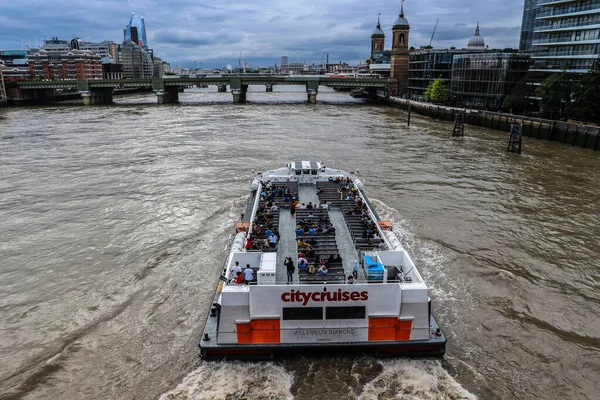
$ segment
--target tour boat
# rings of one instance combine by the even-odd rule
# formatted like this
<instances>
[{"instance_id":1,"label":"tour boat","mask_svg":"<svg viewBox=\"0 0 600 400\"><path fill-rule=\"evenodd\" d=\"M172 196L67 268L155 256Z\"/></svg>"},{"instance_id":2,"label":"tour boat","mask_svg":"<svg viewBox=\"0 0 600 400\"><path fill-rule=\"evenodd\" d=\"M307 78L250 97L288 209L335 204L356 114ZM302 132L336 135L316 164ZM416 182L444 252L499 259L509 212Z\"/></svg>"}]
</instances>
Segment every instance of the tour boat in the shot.
<instances>
[{"instance_id":1,"label":"tour boat","mask_svg":"<svg viewBox=\"0 0 600 400\"><path fill-rule=\"evenodd\" d=\"M251 193L228 245L228 251L210 310L199 345L203 359L270 359L283 353L332 350L372 352L379 356L442 356L445 352L446 340L433 315L427 286L410 257L393 231L391 221L380 219L367 197L358 171L347 172L312 161L294 161L280 168L258 173L251 183ZM288 275L289 256L293 262L294 272Z\"/></svg>"}]
</instances>

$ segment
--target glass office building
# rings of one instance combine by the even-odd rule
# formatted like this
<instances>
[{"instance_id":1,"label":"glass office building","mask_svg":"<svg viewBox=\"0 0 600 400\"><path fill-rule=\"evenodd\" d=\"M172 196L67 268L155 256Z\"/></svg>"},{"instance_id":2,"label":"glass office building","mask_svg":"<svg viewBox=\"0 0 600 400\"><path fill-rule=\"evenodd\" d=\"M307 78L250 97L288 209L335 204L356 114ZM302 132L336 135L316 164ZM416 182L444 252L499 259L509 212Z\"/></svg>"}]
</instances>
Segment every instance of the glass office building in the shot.
<instances>
[{"instance_id":1,"label":"glass office building","mask_svg":"<svg viewBox=\"0 0 600 400\"><path fill-rule=\"evenodd\" d=\"M567 71L575 73L586 73L594 61L598 59L600 47L600 0L575 1L571 0L537 0L538 8L536 12L533 45L534 49L532 71L552 73L561 71L563 67L568 66Z\"/></svg>"},{"instance_id":2,"label":"glass office building","mask_svg":"<svg viewBox=\"0 0 600 400\"><path fill-rule=\"evenodd\" d=\"M502 106L504 99L510 92L517 82L523 79L528 72L530 59L528 54L496 52L453 55L450 92L455 96L458 103L461 107L490 109L491 110L499 110Z\"/></svg>"},{"instance_id":3,"label":"glass office building","mask_svg":"<svg viewBox=\"0 0 600 400\"><path fill-rule=\"evenodd\" d=\"M129 22L124 31L124 41L127 42L131 41L132 36L131 31L131 27L137 27L137 32L138 40L136 44L140 46L148 46L146 34L144 18L136 13L132 13Z\"/></svg>"}]
</instances>

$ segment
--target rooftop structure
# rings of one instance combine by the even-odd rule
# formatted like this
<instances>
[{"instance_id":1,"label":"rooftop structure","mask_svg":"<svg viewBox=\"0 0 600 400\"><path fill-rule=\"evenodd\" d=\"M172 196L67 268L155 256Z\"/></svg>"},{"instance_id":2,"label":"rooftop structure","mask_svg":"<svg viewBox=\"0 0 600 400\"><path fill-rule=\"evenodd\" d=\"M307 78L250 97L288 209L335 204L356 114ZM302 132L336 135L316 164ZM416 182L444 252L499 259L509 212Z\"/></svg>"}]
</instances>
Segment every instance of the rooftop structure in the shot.
<instances>
[{"instance_id":1,"label":"rooftop structure","mask_svg":"<svg viewBox=\"0 0 600 400\"><path fill-rule=\"evenodd\" d=\"M474 36L470 38L467 45L467 49L472 50L482 50L486 48L484 39L480 36L480 32L479 23L478 21Z\"/></svg>"}]
</instances>

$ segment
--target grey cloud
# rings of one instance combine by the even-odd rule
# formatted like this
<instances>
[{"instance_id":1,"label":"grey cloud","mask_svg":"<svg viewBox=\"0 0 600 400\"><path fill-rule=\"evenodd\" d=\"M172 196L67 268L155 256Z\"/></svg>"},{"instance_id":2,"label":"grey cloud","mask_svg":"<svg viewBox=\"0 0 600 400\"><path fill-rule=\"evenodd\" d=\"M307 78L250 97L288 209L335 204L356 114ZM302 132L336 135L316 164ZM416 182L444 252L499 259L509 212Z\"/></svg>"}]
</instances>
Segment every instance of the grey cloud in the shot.
<instances>
[{"instance_id":1,"label":"grey cloud","mask_svg":"<svg viewBox=\"0 0 600 400\"><path fill-rule=\"evenodd\" d=\"M112 40L119 43L122 39L122 29L128 21L131 11L144 15L150 44L156 55L170 61L172 65L189 66L203 54L202 66L235 64L240 52L249 55L248 63L277 64L281 55L287 55L291 59L319 63L325 52L329 52L332 60L354 63L369 56L370 35L377 22L377 14L381 12L381 21L386 37L386 47L390 48L391 26L399 14L399 1L375 0L368 2L332 0L325 2L321 0L232 0L228 3L200 2L193 0L152 0L125 2L121 0L90 1L86 0L69 0L69 7L57 7L55 3L48 0L0 1L0 49L21 48L21 42L33 37L56 36L66 39L79 36L91 41ZM476 2L461 0L408 0L405 4L406 17L411 24L410 45L428 44L436 19L441 18L434 40L434 46L463 47L473 34L476 22L480 22L482 35L492 48L517 47L523 7L523 0L482 0Z\"/></svg>"}]
</instances>

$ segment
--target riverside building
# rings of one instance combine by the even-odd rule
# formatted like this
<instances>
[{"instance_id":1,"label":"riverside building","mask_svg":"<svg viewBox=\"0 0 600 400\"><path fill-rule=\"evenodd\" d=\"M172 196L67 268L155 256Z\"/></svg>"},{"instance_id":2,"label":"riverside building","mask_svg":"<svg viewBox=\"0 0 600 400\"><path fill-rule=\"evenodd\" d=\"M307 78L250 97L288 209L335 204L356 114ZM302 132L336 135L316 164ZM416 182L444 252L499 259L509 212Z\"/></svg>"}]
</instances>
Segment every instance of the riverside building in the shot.
<instances>
[{"instance_id":1,"label":"riverside building","mask_svg":"<svg viewBox=\"0 0 600 400\"><path fill-rule=\"evenodd\" d=\"M513 51L489 49L480 33L480 28L478 23L474 35L469 40L466 47L461 49L426 49L416 50L410 53L408 86L410 99L424 101L427 88L434 80L441 79L455 103L464 107L488 109L500 109L505 98L517 82L524 78L528 70L529 62L529 55Z\"/></svg>"},{"instance_id":2,"label":"riverside building","mask_svg":"<svg viewBox=\"0 0 600 400\"><path fill-rule=\"evenodd\" d=\"M532 45L533 49L531 71L536 73L539 78L545 77L549 73L560 72L565 66L568 73L587 73L592 64L598 57L600 53L600 0L572 1L538 0L535 15L535 25Z\"/></svg>"}]
</instances>

